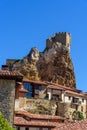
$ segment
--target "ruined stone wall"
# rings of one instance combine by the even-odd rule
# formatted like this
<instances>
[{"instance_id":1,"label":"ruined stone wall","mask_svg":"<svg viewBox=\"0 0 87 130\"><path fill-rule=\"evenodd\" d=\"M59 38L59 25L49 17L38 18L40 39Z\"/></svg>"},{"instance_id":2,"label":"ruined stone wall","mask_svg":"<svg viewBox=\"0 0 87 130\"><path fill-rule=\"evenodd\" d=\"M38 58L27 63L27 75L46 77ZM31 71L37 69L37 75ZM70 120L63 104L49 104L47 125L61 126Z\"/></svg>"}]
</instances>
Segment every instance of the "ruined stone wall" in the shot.
<instances>
[{"instance_id":1,"label":"ruined stone wall","mask_svg":"<svg viewBox=\"0 0 87 130\"><path fill-rule=\"evenodd\" d=\"M68 119L72 120L72 114L75 109L73 107L72 109L70 103L58 103L58 115L61 116L66 117Z\"/></svg>"},{"instance_id":2,"label":"ruined stone wall","mask_svg":"<svg viewBox=\"0 0 87 130\"><path fill-rule=\"evenodd\" d=\"M15 80L5 80L7 79L3 80L5 79L0 79L0 110L4 116L4 118L8 120L10 122L8 123L12 125L13 124L13 120L14 108L15 92Z\"/></svg>"},{"instance_id":3,"label":"ruined stone wall","mask_svg":"<svg viewBox=\"0 0 87 130\"><path fill-rule=\"evenodd\" d=\"M56 113L56 107L57 109L56 101L52 101L44 99L27 99L26 102L26 106L24 107L23 105L23 109L30 112L34 114L42 114L55 115Z\"/></svg>"},{"instance_id":4,"label":"ruined stone wall","mask_svg":"<svg viewBox=\"0 0 87 130\"><path fill-rule=\"evenodd\" d=\"M62 43L62 44L67 46L68 48L70 46L70 42L71 38L70 33L62 32L63 33L59 33L61 32L57 33L53 36L52 37L47 39L46 42L46 47L48 48L52 48L52 44L51 43L55 42L56 43L57 42Z\"/></svg>"},{"instance_id":5,"label":"ruined stone wall","mask_svg":"<svg viewBox=\"0 0 87 130\"><path fill-rule=\"evenodd\" d=\"M58 102L58 108L57 112L58 110L58 115L61 116L65 117L70 120L73 120L73 112L77 110L76 109L76 105L71 105L71 103L62 103ZM85 115L86 109L86 105L78 105L78 109L77 112L78 111L82 112L83 114L84 118L86 118L86 113ZM81 108L82 106L83 108L83 113L81 109Z\"/></svg>"}]
</instances>

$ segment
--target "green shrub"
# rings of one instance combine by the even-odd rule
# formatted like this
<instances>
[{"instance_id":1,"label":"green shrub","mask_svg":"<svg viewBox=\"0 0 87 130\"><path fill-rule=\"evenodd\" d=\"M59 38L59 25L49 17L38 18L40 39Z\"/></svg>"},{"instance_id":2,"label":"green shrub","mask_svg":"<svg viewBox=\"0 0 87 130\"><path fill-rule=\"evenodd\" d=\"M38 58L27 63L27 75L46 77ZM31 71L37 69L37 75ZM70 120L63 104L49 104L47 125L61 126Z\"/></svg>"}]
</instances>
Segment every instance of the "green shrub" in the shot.
<instances>
[{"instance_id":1,"label":"green shrub","mask_svg":"<svg viewBox=\"0 0 87 130\"><path fill-rule=\"evenodd\" d=\"M1 112L0 113L0 130L14 130L16 129L12 128L12 125L11 127L6 119L5 120Z\"/></svg>"},{"instance_id":2,"label":"green shrub","mask_svg":"<svg viewBox=\"0 0 87 130\"><path fill-rule=\"evenodd\" d=\"M72 115L74 120L83 120L84 118L83 113L82 113L79 111L74 111Z\"/></svg>"}]
</instances>

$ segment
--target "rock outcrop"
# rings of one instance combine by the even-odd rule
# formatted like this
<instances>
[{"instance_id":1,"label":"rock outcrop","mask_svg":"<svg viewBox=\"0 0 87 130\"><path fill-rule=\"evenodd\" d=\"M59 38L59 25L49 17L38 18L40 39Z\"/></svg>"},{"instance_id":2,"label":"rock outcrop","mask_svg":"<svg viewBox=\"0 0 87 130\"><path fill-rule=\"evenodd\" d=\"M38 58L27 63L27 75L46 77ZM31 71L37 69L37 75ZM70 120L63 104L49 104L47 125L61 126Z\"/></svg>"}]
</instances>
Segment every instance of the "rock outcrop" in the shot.
<instances>
[{"instance_id":1,"label":"rock outcrop","mask_svg":"<svg viewBox=\"0 0 87 130\"><path fill-rule=\"evenodd\" d=\"M70 55L70 39L71 37L69 33L58 33L56 34L50 38L46 40L46 47L44 51L43 52L39 52L37 48L32 48L28 55L21 60L15 61L12 65L12 69L14 70L18 70L23 74L29 79L35 80L48 81L59 84L67 86L67 87L76 88L76 83L75 78L74 69ZM8 66L10 61L8 62Z\"/></svg>"}]
</instances>

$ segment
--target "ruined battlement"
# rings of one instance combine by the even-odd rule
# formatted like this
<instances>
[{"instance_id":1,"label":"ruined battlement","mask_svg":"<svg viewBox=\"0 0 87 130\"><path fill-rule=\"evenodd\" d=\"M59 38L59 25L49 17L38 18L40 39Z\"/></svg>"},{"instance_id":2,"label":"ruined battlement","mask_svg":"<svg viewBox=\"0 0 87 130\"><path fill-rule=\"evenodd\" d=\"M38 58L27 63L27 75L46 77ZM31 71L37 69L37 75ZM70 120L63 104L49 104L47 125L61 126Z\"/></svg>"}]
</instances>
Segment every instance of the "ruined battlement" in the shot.
<instances>
[{"instance_id":1,"label":"ruined battlement","mask_svg":"<svg viewBox=\"0 0 87 130\"><path fill-rule=\"evenodd\" d=\"M49 48L52 46L52 43L56 43L57 42L61 43L70 49L70 44L71 38L71 34L66 32L61 32L54 34L54 35L46 40L46 47Z\"/></svg>"}]
</instances>

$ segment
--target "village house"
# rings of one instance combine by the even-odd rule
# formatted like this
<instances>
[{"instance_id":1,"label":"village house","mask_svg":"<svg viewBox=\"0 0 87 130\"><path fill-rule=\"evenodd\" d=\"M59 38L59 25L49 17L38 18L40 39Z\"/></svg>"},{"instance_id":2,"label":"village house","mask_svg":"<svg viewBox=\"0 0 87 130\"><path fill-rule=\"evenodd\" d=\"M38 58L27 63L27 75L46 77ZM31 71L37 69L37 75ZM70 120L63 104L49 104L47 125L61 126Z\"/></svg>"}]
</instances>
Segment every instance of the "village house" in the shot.
<instances>
[{"instance_id":1,"label":"village house","mask_svg":"<svg viewBox=\"0 0 87 130\"><path fill-rule=\"evenodd\" d=\"M12 126L13 124L14 109L15 99L15 90L16 82L21 82L23 78L23 75L20 73L16 71L12 72L14 71L9 71L8 68L8 66L4 65L3 64L2 69L0 72L0 110L4 116L9 122Z\"/></svg>"},{"instance_id":2,"label":"village house","mask_svg":"<svg viewBox=\"0 0 87 130\"><path fill-rule=\"evenodd\" d=\"M75 111L79 111L83 113L84 118L87 118L87 94L82 92L82 91L63 86L59 85L49 82L43 81L45 82L37 81L33 81L25 78L22 74L17 71L9 71L8 66L2 66L2 70L0 72L0 110L3 114L6 119L8 119L9 123L15 127L18 129L16 130L48 130L58 128L63 126L64 123L65 125L66 120L72 121L73 119L73 112Z\"/></svg>"}]
</instances>

